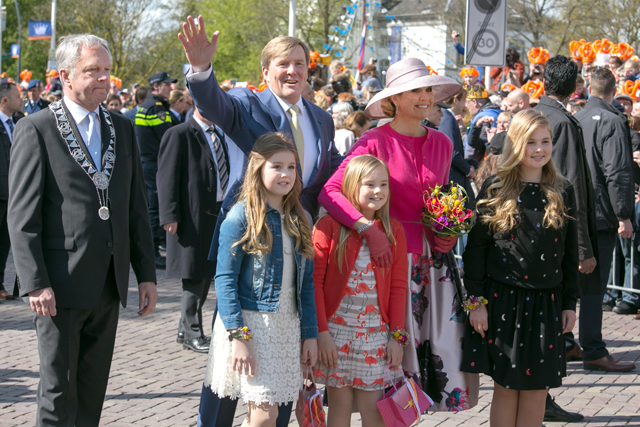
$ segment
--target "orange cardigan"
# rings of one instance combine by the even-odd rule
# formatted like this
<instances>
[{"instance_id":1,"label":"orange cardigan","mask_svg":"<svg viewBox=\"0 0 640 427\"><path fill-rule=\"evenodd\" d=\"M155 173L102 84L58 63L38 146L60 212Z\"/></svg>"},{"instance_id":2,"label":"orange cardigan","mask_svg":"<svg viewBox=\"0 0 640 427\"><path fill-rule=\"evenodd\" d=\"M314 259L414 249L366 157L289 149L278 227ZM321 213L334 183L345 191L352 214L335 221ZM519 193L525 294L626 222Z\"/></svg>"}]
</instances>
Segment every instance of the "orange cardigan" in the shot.
<instances>
[{"instance_id":1,"label":"orange cardigan","mask_svg":"<svg viewBox=\"0 0 640 427\"><path fill-rule=\"evenodd\" d=\"M343 260L342 272L339 271L336 258L340 232L340 223L330 216L326 215L318 221L313 234L313 242L315 251L314 264L314 277L316 309L319 332L328 331L327 321L337 310L343 297L351 272L355 264L362 242L362 237L353 229L348 238L346 250L346 264ZM385 269L384 273L374 264L373 269L377 287L379 307L383 321L390 324L391 331L397 328L404 328L404 320L406 304L406 295L408 284L408 262L406 241L403 227L400 222L392 218L391 227L396 242L392 249L393 257L393 265ZM374 225L382 229L382 224L378 219Z\"/></svg>"}]
</instances>

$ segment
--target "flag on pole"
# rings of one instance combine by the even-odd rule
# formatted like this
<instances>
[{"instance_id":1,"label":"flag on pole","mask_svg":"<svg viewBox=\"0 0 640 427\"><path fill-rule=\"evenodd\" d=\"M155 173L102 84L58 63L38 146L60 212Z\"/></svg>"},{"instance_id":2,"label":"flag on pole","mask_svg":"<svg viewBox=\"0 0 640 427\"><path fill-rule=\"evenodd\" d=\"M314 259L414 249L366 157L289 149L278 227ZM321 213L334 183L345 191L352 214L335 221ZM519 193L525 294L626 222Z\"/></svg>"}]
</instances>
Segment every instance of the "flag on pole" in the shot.
<instances>
[{"instance_id":1,"label":"flag on pole","mask_svg":"<svg viewBox=\"0 0 640 427\"><path fill-rule=\"evenodd\" d=\"M28 21L28 39L32 40L51 39L52 32L52 28L51 21Z\"/></svg>"},{"instance_id":2,"label":"flag on pole","mask_svg":"<svg viewBox=\"0 0 640 427\"><path fill-rule=\"evenodd\" d=\"M12 58L18 58L20 55L20 45L18 44L12 44L11 47L11 54Z\"/></svg>"},{"instance_id":3,"label":"flag on pole","mask_svg":"<svg viewBox=\"0 0 640 427\"><path fill-rule=\"evenodd\" d=\"M363 14L362 15L362 33L360 49L359 59L357 67L358 72L363 68L364 62L365 45L367 29L366 8L367 7L363 7L362 10Z\"/></svg>"}]
</instances>

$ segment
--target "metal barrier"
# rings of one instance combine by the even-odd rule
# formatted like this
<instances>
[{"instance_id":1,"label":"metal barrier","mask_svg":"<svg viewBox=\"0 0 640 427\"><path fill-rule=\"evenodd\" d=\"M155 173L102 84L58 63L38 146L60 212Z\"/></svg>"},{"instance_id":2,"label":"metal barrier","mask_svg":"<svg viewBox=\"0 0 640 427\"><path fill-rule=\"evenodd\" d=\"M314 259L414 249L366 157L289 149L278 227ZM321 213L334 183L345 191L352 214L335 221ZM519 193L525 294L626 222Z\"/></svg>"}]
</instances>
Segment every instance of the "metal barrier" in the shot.
<instances>
[{"instance_id":1,"label":"metal barrier","mask_svg":"<svg viewBox=\"0 0 640 427\"><path fill-rule=\"evenodd\" d=\"M607 290L608 289L623 291L633 293L640 294L640 289L636 289L617 286L613 285L614 283L618 283L616 275L616 271L615 267L617 263L616 251L614 247L612 262L611 272L607 286ZM630 263L632 272L634 271L635 267L635 252L637 248L635 245L635 232L631 239ZM629 279L632 281L631 286L633 286L633 278Z\"/></svg>"}]
</instances>

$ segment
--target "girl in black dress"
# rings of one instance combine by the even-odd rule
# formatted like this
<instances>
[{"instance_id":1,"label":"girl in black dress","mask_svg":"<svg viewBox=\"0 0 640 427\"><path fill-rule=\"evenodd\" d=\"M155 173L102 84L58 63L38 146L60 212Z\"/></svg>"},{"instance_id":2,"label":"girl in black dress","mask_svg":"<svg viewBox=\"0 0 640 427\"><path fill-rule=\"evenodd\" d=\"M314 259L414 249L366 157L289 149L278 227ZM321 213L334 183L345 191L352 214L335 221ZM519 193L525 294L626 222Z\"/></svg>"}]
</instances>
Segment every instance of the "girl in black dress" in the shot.
<instances>
[{"instance_id":1,"label":"girl in black dress","mask_svg":"<svg viewBox=\"0 0 640 427\"><path fill-rule=\"evenodd\" d=\"M469 297L465 304L470 311L463 346L462 371L487 374L494 379L494 392L491 413L491 426L539 427L543 421L547 389L560 386L566 368L564 340L562 334L572 330L576 317L575 311L578 292L578 250L574 192L569 183L557 173L552 160L552 137L549 122L540 114L532 110L524 110L515 115L508 131L502 161L496 175L486 180L478 196L477 223L470 233L463 259L465 264L465 284Z\"/></svg>"}]
</instances>

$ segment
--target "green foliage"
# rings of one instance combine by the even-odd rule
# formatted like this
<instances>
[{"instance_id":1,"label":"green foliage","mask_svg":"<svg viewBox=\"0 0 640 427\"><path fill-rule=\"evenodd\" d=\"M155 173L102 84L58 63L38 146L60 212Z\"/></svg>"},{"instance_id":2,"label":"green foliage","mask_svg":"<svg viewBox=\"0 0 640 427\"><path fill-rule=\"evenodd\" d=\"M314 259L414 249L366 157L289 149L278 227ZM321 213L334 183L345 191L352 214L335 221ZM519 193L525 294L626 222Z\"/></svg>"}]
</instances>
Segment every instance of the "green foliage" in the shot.
<instances>
[{"instance_id":1,"label":"green foliage","mask_svg":"<svg viewBox=\"0 0 640 427\"><path fill-rule=\"evenodd\" d=\"M263 48L270 39L287 34L288 2L284 0L267 1L263 0L202 0L200 10L205 22L205 27L209 37L216 30L220 31L218 42L218 49L213 61L213 67L220 82L226 79L237 78L241 81L249 80L257 86L261 82L262 78L260 63L260 55Z\"/></svg>"}]
</instances>

